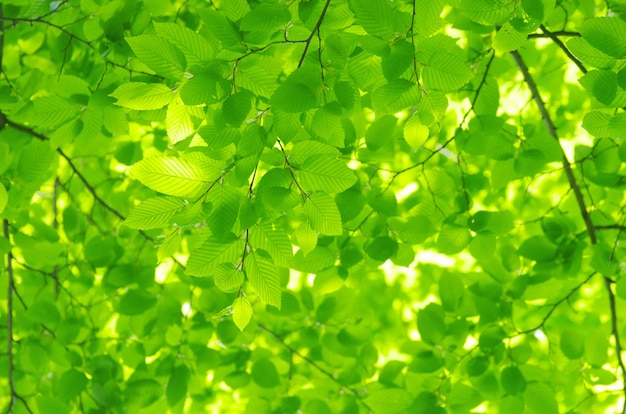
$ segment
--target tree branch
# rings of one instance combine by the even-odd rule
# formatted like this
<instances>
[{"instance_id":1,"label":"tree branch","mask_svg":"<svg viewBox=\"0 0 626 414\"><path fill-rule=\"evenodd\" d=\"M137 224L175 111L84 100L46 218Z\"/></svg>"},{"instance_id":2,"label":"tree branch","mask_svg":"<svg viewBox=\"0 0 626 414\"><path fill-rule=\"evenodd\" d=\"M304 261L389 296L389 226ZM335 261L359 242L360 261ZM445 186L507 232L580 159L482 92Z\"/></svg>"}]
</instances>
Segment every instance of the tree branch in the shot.
<instances>
[{"instance_id":1,"label":"tree branch","mask_svg":"<svg viewBox=\"0 0 626 414\"><path fill-rule=\"evenodd\" d=\"M11 413L15 412L15 407L18 401L22 402L28 413L32 412L25 399L16 392L15 385L15 370L13 350L14 339L13 338L13 298L15 290L15 284L13 266L13 255L11 249L7 254L7 259L6 270L8 282L7 293L7 348L8 370L8 377L10 392L10 402L6 413ZM6 239L10 241L9 220L3 219L3 234Z\"/></svg>"},{"instance_id":2,"label":"tree branch","mask_svg":"<svg viewBox=\"0 0 626 414\"><path fill-rule=\"evenodd\" d=\"M521 56L517 51L512 51L511 54L516 64L522 73L525 81L529 88L533 99L541 115L545 125L550 135L560 144L556 128L544 102L540 94L537 86L527 66ZM588 233L593 244L597 244L597 239L594 227L587 209L582 192L576 180L570 164L561 146L562 158L562 163L570 186L574 192L577 203Z\"/></svg>"},{"instance_id":3,"label":"tree branch","mask_svg":"<svg viewBox=\"0 0 626 414\"><path fill-rule=\"evenodd\" d=\"M270 329L260 323L258 327L273 337L287 349L289 350L292 355L296 355L303 360L315 368L338 385L340 389L344 389L354 395L361 404L370 412L372 412L372 410L363 399L363 397L355 390L339 382L332 373L322 367L315 361L304 355L290 345L279 335Z\"/></svg>"},{"instance_id":4,"label":"tree branch","mask_svg":"<svg viewBox=\"0 0 626 414\"><path fill-rule=\"evenodd\" d=\"M326 13L329 7L331 0L327 0L322 11L318 20L312 30L310 35L305 40L305 47L297 66L299 69L303 63L309 48L312 40L318 30L319 30Z\"/></svg>"},{"instance_id":5,"label":"tree branch","mask_svg":"<svg viewBox=\"0 0 626 414\"><path fill-rule=\"evenodd\" d=\"M596 275L596 272L592 272L586 279L577 285L566 295L557 301L549 305L544 306L550 306L551 308L538 325L532 328L516 332L519 334L526 334L531 333L537 330L542 328L557 308L564 302L568 300L583 286L588 283L591 278Z\"/></svg>"},{"instance_id":6,"label":"tree branch","mask_svg":"<svg viewBox=\"0 0 626 414\"><path fill-rule=\"evenodd\" d=\"M540 95L538 88L527 66L521 56L517 51L512 51L511 54L516 64L522 73L525 81L529 88L533 98L550 135L560 143L555 126L544 102ZM605 287L608 295L611 320L612 335L615 341L615 347L617 362L622 374L622 391L625 397L621 413L626 414L626 366L621 356L622 349L618 327L616 301L614 293L611 286L613 282L609 277L604 276ZM561 150L563 154L562 161L567 178L571 188L574 192L577 203L591 241L592 245L597 244L596 227L594 226L590 216L581 190L577 182L570 164L561 146Z\"/></svg>"}]
</instances>

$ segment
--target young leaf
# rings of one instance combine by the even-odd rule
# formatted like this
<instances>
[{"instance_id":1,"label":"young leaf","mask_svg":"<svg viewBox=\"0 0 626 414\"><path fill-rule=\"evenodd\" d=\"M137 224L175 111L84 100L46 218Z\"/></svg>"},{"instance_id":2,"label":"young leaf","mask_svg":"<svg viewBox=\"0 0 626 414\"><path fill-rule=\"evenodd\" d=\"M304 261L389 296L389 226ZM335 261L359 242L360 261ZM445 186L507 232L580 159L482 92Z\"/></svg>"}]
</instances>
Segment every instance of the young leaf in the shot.
<instances>
[{"instance_id":1,"label":"young leaf","mask_svg":"<svg viewBox=\"0 0 626 414\"><path fill-rule=\"evenodd\" d=\"M424 82L427 87L444 91L450 91L459 88L472 79L474 75L469 66L454 55L446 52L435 52L429 61L422 70L422 77Z\"/></svg>"},{"instance_id":2,"label":"young leaf","mask_svg":"<svg viewBox=\"0 0 626 414\"><path fill-rule=\"evenodd\" d=\"M304 208L304 213L308 218L312 228L323 234L331 236L336 235L341 235L343 232L343 228L340 213L334 200L328 195L324 193L314 193L305 201Z\"/></svg>"},{"instance_id":3,"label":"young leaf","mask_svg":"<svg viewBox=\"0 0 626 414\"><path fill-rule=\"evenodd\" d=\"M148 110L159 109L171 102L174 97L172 90L164 84L157 83L129 82L121 84L110 96L117 99L116 104L130 109L141 110Z\"/></svg>"},{"instance_id":4,"label":"young leaf","mask_svg":"<svg viewBox=\"0 0 626 414\"><path fill-rule=\"evenodd\" d=\"M186 204L181 198L158 196L145 200L138 206L134 208L123 223L125 225L132 228L145 230L149 229L166 227L172 224L170 220L178 210L179 210Z\"/></svg>"},{"instance_id":5,"label":"young leaf","mask_svg":"<svg viewBox=\"0 0 626 414\"><path fill-rule=\"evenodd\" d=\"M336 193L344 191L354 185L357 180L357 178L353 171L345 165L345 163L338 159L322 155L309 157L300 168L298 174L301 186L307 191L322 191L332 193Z\"/></svg>"},{"instance_id":6,"label":"young leaf","mask_svg":"<svg viewBox=\"0 0 626 414\"><path fill-rule=\"evenodd\" d=\"M295 237L299 246L301 251L306 255L312 251L316 247L318 239L318 235L317 231L313 230L308 222L302 222L295 232Z\"/></svg>"},{"instance_id":7,"label":"young leaf","mask_svg":"<svg viewBox=\"0 0 626 414\"><path fill-rule=\"evenodd\" d=\"M253 225L249 230L248 239L250 244L255 248L260 248L268 252L277 266L282 267L289 267L293 257L292 251L292 247L287 234L284 230L278 228L268 221Z\"/></svg>"},{"instance_id":8,"label":"young leaf","mask_svg":"<svg viewBox=\"0 0 626 414\"><path fill-rule=\"evenodd\" d=\"M156 35L141 35L125 39L140 61L158 74L169 78L178 79L182 78L187 64L184 54L177 48L168 41Z\"/></svg>"},{"instance_id":9,"label":"young leaf","mask_svg":"<svg viewBox=\"0 0 626 414\"><path fill-rule=\"evenodd\" d=\"M579 29L581 34L586 41L594 47L612 57L619 58L626 56L626 22L617 16L609 17L598 17L586 20L580 25Z\"/></svg>"},{"instance_id":10,"label":"young leaf","mask_svg":"<svg viewBox=\"0 0 626 414\"><path fill-rule=\"evenodd\" d=\"M205 168L201 168L197 165L184 159L180 158L165 156L158 156L142 160L129 169L133 175L146 186L156 191L169 195L183 197L195 197L208 188L210 182L215 180L220 177L221 172L216 168L212 171Z\"/></svg>"},{"instance_id":11,"label":"young leaf","mask_svg":"<svg viewBox=\"0 0 626 414\"><path fill-rule=\"evenodd\" d=\"M253 309L251 304L249 300L246 296L238 296L234 301L232 306L233 312L233 320L235 324L242 332L249 323L251 319L253 313Z\"/></svg>"},{"instance_id":12,"label":"young leaf","mask_svg":"<svg viewBox=\"0 0 626 414\"><path fill-rule=\"evenodd\" d=\"M225 240L218 240L214 238L210 238L202 244L199 248L192 251L186 266L186 274L194 276L212 276L217 266L223 263L234 263L242 257L245 242L242 239L233 237Z\"/></svg>"},{"instance_id":13,"label":"young leaf","mask_svg":"<svg viewBox=\"0 0 626 414\"><path fill-rule=\"evenodd\" d=\"M248 279L256 292L266 304L272 305L279 309L281 308L281 288L279 282L279 276L275 265L268 259L255 252L252 252L246 256L244 268Z\"/></svg>"},{"instance_id":14,"label":"young leaf","mask_svg":"<svg viewBox=\"0 0 626 414\"><path fill-rule=\"evenodd\" d=\"M203 64L215 56L215 45L211 44L208 40L192 30L179 24L173 23L157 22L153 22L155 31L160 37L165 39L170 42L179 50L184 54L188 66L190 67Z\"/></svg>"}]
</instances>

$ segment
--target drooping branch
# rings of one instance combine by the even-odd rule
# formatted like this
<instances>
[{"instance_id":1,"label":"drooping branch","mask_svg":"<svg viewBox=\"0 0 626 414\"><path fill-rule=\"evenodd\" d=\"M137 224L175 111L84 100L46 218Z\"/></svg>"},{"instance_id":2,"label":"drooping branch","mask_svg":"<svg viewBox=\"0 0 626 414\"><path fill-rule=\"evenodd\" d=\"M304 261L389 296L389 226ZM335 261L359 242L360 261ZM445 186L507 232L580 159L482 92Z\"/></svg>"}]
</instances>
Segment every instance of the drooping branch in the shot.
<instances>
[{"instance_id":1,"label":"drooping branch","mask_svg":"<svg viewBox=\"0 0 626 414\"><path fill-rule=\"evenodd\" d=\"M11 413L15 412L15 408L18 401L22 402L28 412L32 412L24 398L17 393L15 385L15 367L13 349L14 342L13 335L13 299L15 291L15 284L13 266L13 255L10 249L6 256L7 292L7 322L6 326L7 332L7 348L8 370L8 377L10 397L9 406L7 412ZM3 219L3 235L8 241L10 238L10 225L8 219Z\"/></svg>"},{"instance_id":2,"label":"drooping branch","mask_svg":"<svg viewBox=\"0 0 626 414\"><path fill-rule=\"evenodd\" d=\"M550 306L548 313L544 316L539 324L532 328L517 332L519 335L531 333L543 327L552 315L557 308L563 303L571 298L582 287L590 281L592 277L596 275L596 272L592 272L587 278L577 285L569 292L564 296L560 299L553 303L545 306Z\"/></svg>"},{"instance_id":3,"label":"drooping branch","mask_svg":"<svg viewBox=\"0 0 626 414\"><path fill-rule=\"evenodd\" d=\"M531 74L528 67L520 55L517 51L512 51L511 54L516 64L520 70L529 89L549 134L560 144L556 128L553 121L541 96L537 86ZM561 147L562 155L562 162L569 184L573 191L582 217L593 245L597 243L597 239L594 227L587 208L585 202L582 192L575 177L570 163Z\"/></svg>"},{"instance_id":4,"label":"drooping branch","mask_svg":"<svg viewBox=\"0 0 626 414\"><path fill-rule=\"evenodd\" d=\"M551 32L542 24L540 27L546 37L550 38L557 46L563 50L563 51L574 64L580 69L582 73L587 73L588 70L586 68L583 64L578 58L574 56L564 43L560 40L558 36L562 35L563 32ZM580 33L574 33L574 36L580 36ZM568 31L564 33L569 33Z\"/></svg>"},{"instance_id":5,"label":"drooping branch","mask_svg":"<svg viewBox=\"0 0 626 414\"><path fill-rule=\"evenodd\" d=\"M369 412L373 412L372 410L357 391L350 387L343 384L330 372L321 366L316 362L310 358L304 355L287 343L280 335L263 325L259 324L258 327L263 331L269 334L288 350L289 350L291 355L295 355L297 356L315 368L321 373L337 384L340 388L349 392L356 397L356 398Z\"/></svg>"},{"instance_id":6,"label":"drooping branch","mask_svg":"<svg viewBox=\"0 0 626 414\"><path fill-rule=\"evenodd\" d=\"M617 362L622 375L622 391L625 397L621 413L626 414L626 366L622 358L622 349L618 327L617 310L615 296L612 287L613 281L608 277L604 275L604 284L608 295L611 320L611 325L612 335L615 341L615 349ZM516 64L520 70L528 87L550 135L560 143L555 126L528 67L521 56L517 51L512 51L511 54ZM588 234L593 245L597 244L596 228L593 224L582 193L566 155L561 147L563 155L562 160L563 166L570 186L573 191Z\"/></svg>"}]
</instances>

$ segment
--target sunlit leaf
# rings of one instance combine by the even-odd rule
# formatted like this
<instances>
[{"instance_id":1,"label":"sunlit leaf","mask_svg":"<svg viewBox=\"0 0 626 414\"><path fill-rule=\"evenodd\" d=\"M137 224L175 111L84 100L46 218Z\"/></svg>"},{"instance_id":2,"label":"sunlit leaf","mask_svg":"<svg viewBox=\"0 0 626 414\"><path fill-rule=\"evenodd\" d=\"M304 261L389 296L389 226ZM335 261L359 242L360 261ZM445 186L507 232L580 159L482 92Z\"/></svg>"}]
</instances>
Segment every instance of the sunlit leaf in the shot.
<instances>
[{"instance_id":1,"label":"sunlit leaf","mask_svg":"<svg viewBox=\"0 0 626 414\"><path fill-rule=\"evenodd\" d=\"M249 323L251 319L253 311L252 306L248 298L244 296L238 296L234 301L232 306L233 310L233 321L242 332Z\"/></svg>"}]
</instances>

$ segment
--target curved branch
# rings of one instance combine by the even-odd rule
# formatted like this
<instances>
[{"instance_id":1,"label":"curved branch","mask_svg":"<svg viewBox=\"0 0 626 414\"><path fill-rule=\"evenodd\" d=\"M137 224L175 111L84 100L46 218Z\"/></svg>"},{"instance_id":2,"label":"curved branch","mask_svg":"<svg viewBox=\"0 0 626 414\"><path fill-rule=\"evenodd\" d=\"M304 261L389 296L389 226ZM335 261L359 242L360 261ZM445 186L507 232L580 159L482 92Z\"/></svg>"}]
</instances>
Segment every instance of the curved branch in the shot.
<instances>
[{"instance_id":1,"label":"curved branch","mask_svg":"<svg viewBox=\"0 0 626 414\"><path fill-rule=\"evenodd\" d=\"M283 346L291 352L289 354L296 355L303 360L315 368L338 385L342 389L346 390L356 397L356 398L370 413L372 410L363 399L363 397L354 389L345 385L338 381L332 373L325 369L312 359L304 355L287 343L280 335L263 325L259 324L258 327L273 337Z\"/></svg>"},{"instance_id":2,"label":"curved branch","mask_svg":"<svg viewBox=\"0 0 626 414\"><path fill-rule=\"evenodd\" d=\"M613 280L608 277L604 276L605 287L608 295L611 318L611 325L612 335L615 341L615 349L617 362L622 375L622 391L625 397L621 413L626 414L626 366L622 358L622 349L618 327L617 312L617 307L614 293L612 289ZM511 54L516 64L522 73L523 77L531 92L533 98L550 135L560 143L555 126L544 102L540 95L538 88L527 66L521 56L517 51L512 51ZM593 245L597 244L596 227L594 226L588 211L583 195L574 175L572 168L561 146L563 154L562 162L569 183L571 188L574 192L576 200L588 234Z\"/></svg>"},{"instance_id":3,"label":"curved branch","mask_svg":"<svg viewBox=\"0 0 626 414\"><path fill-rule=\"evenodd\" d=\"M329 7L331 0L327 0L322 11L318 20L312 30L310 35L305 40L305 47L298 64L297 67L301 67L303 63L309 48L312 40L316 33L319 30L323 20Z\"/></svg>"}]
</instances>

